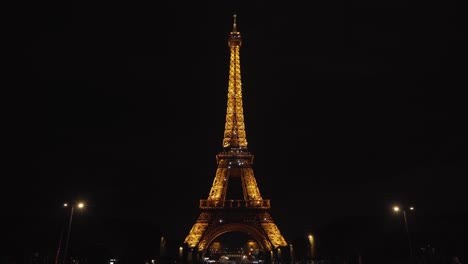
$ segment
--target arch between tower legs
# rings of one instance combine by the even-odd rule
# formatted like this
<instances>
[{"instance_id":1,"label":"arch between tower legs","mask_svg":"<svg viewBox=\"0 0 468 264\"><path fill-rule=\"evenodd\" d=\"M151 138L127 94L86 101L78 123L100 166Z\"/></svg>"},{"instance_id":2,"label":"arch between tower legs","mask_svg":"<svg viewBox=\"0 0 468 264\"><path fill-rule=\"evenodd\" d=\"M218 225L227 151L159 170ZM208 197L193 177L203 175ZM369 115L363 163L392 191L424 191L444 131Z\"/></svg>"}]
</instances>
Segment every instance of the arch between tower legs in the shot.
<instances>
[{"instance_id":1,"label":"arch between tower legs","mask_svg":"<svg viewBox=\"0 0 468 264\"><path fill-rule=\"evenodd\" d=\"M251 225L244 223L228 223L213 228L205 233L202 238L197 248L198 252L204 255L213 241L220 236L226 233L233 232L241 232L247 234L257 241L262 251L271 251L273 247L267 236L263 231L258 229L255 225Z\"/></svg>"}]
</instances>

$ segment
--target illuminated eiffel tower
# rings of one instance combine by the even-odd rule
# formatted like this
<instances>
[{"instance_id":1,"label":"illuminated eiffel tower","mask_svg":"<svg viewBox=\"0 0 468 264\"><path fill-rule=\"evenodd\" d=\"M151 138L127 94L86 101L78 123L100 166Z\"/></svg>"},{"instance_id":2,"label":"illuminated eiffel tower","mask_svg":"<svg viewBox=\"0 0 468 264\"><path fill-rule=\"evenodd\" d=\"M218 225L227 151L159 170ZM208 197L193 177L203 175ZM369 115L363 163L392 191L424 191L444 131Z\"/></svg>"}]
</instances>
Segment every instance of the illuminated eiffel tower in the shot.
<instances>
[{"instance_id":1,"label":"illuminated eiffel tower","mask_svg":"<svg viewBox=\"0 0 468 264\"><path fill-rule=\"evenodd\" d=\"M250 235L259 245L264 252L270 252L273 259L276 250L287 245L287 243L270 215L270 200L263 199L258 188L252 167L254 156L248 151L244 120L242 94L240 66L240 49L242 42L241 33L237 30L236 15L234 15L233 31L229 33L228 44L230 51L230 59L226 118L222 151L215 156L218 164L215 177L207 199L200 200L200 206L201 212L195 223L186 237L184 242L193 253L197 253L198 258L203 256L212 242L221 235L230 232L240 232ZM231 199L228 195L228 185L235 179L241 182L243 199Z\"/></svg>"}]
</instances>

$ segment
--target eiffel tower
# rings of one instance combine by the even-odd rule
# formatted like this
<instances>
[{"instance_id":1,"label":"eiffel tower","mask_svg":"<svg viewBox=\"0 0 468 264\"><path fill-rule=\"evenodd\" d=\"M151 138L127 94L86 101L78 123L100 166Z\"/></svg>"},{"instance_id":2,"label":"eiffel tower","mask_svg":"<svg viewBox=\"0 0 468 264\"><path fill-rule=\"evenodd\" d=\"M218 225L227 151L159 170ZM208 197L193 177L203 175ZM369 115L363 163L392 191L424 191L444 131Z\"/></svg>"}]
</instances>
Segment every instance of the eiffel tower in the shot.
<instances>
[{"instance_id":1,"label":"eiffel tower","mask_svg":"<svg viewBox=\"0 0 468 264\"><path fill-rule=\"evenodd\" d=\"M199 207L202 211L184 241L193 254L197 253L198 258L204 256L210 245L220 235L230 232L240 232L250 235L258 244L264 252L270 252L270 258L274 258L276 251L288 245L270 214L270 200L263 199L258 188L252 167L254 156L248 151L244 120L240 66L240 49L242 42L241 33L237 30L236 15L234 14L233 30L229 33L228 44L230 51L230 59L226 117L222 151L216 155L217 169L213 183L207 199L200 200ZM233 192L228 190L228 185L236 179L241 182L243 199L233 199L227 195Z\"/></svg>"}]
</instances>

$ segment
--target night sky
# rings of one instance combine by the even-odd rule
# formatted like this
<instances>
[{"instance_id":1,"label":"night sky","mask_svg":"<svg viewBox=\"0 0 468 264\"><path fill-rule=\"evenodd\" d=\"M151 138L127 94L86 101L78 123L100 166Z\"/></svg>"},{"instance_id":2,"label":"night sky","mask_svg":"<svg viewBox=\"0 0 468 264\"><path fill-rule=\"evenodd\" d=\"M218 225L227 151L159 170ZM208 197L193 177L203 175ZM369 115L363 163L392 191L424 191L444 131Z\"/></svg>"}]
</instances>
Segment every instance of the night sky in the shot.
<instances>
[{"instance_id":1,"label":"night sky","mask_svg":"<svg viewBox=\"0 0 468 264\"><path fill-rule=\"evenodd\" d=\"M254 171L262 197L271 200L273 218L288 241L312 232L331 245L357 240L364 248L393 246L388 241L406 241L401 217L390 211L395 202L416 206L407 219L416 244L431 244L436 248L461 254L462 238L466 237L468 168L466 113L466 34L461 25L462 9L453 1L415 5L408 1L369 2L359 1L324 2L292 1L273 4L268 1L214 1L220 3L188 2L126 2L90 3L86 1L57 1L32 3L15 20L13 38L17 52L13 52L11 96L7 97L4 125L7 145L2 188L3 216L10 248L55 248L67 215L60 204L83 199L89 207L74 215L72 244L91 244L114 251L126 248L131 238L154 239L151 232L160 229L168 237L182 242L199 214L198 201L207 198L216 172L216 154L221 151L226 109L229 59L228 35L232 28L232 14L237 13L237 24L243 38L240 54L246 130L249 150L255 155Z\"/></svg>"}]
</instances>

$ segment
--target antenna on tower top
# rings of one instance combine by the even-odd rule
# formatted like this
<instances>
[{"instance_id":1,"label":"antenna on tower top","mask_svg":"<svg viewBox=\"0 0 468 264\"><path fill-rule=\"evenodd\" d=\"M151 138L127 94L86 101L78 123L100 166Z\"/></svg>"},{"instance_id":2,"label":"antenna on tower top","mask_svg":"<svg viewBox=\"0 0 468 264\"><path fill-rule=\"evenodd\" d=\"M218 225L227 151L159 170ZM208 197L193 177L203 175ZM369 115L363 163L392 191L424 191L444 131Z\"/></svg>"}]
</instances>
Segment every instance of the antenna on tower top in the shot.
<instances>
[{"instance_id":1,"label":"antenna on tower top","mask_svg":"<svg viewBox=\"0 0 468 264\"><path fill-rule=\"evenodd\" d=\"M233 21L234 19L233 26L233 32L237 32L237 26L236 21L237 15L235 14L233 14Z\"/></svg>"}]
</instances>

